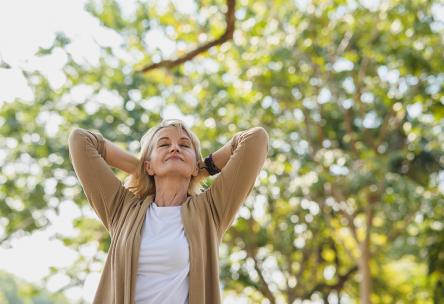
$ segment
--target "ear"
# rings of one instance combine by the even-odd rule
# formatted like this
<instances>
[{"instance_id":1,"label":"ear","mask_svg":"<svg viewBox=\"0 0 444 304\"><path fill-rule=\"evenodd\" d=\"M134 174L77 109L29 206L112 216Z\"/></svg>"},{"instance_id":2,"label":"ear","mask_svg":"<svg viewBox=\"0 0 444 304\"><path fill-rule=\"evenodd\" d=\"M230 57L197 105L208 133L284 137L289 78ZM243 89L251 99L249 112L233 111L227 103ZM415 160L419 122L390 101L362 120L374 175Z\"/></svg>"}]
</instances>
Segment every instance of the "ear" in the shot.
<instances>
[{"instance_id":1,"label":"ear","mask_svg":"<svg viewBox=\"0 0 444 304\"><path fill-rule=\"evenodd\" d=\"M148 175L153 176L155 175L154 171L151 167L151 162L146 160L144 162L144 169L146 173L147 171Z\"/></svg>"},{"instance_id":2,"label":"ear","mask_svg":"<svg viewBox=\"0 0 444 304\"><path fill-rule=\"evenodd\" d=\"M197 176L198 175L200 170L198 165L196 165L194 170L192 174L192 176Z\"/></svg>"},{"instance_id":3,"label":"ear","mask_svg":"<svg viewBox=\"0 0 444 304\"><path fill-rule=\"evenodd\" d=\"M198 176L201 169L202 167L203 169L203 162L201 161L197 161L194 171L193 170L192 176Z\"/></svg>"}]
</instances>

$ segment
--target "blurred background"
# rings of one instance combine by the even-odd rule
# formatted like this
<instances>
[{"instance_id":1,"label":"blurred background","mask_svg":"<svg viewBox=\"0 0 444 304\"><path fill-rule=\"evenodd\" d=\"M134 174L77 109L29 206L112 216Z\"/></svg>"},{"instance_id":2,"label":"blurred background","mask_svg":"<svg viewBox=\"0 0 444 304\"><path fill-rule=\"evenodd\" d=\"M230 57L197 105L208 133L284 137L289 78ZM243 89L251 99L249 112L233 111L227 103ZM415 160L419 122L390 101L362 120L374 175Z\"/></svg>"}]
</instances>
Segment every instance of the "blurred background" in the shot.
<instances>
[{"instance_id":1,"label":"blurred background","mask_svg":"<svg viewBox=\"0 0 444 304\"><path fill-rule=\"evenodd\" d=\"M274 0L146 1L142 0L64 1L48 0L0 0L0 303L91 303L111 240L86 200L69 160L67 142L69 132L74 126L99 131L107 138L136 155L142 134L165 118L182 118L200 138L204 157L228 141L236 131L262 125L270 135L270 152L251 194L242 207L232 228L226 233L220 250L221 286L225 303L444 303L444 4L438 0L385 1L381 0ZM227 29L226 8L234 4L235 33L197 56L174 66L140 70L153 63L181 58L196 48L222 36ZM126 173L114 171L122 181Z\"/></svg>"}]
</instances>

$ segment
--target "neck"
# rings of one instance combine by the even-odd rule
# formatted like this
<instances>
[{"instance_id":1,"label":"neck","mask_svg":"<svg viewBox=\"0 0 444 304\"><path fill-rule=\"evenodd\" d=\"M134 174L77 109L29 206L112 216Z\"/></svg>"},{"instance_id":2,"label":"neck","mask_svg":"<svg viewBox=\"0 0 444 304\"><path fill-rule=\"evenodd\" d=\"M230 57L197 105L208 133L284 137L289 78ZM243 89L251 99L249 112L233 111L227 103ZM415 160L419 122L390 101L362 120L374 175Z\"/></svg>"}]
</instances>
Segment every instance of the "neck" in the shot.
<instances>
[{"instance_id":1,"label":"neck","mask_svg":"<svg viewBox=\"0 0 444 304\"><path fill-rule=\"evenodd\" d=\"M156 175L155 180L156 188L156 192L154 200L158 206L179 206L183 204L187 197L187 192L190 180L191 179L184 179L180 177L175 178L170 176L168 177L157 177Z\"/></svg>"}]
</instances>

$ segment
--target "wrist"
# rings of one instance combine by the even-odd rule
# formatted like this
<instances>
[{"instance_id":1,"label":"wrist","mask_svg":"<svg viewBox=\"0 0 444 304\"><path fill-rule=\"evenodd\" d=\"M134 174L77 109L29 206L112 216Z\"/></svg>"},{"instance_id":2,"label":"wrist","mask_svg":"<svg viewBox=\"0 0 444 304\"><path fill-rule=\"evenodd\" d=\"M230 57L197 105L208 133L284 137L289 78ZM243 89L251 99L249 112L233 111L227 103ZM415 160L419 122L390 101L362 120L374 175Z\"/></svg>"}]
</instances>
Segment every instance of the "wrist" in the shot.
<instances>
[{"instance_id":1,"label":"wrist","mask_svg":"<svg viewBox=\"0 0 444 304\"><path fill-rule=\"evenodd\" d=\"M221 171L214 163L214 161L212 157L212 153L211 152L209 156L205 158L204 162L205 166L206 169L209 174L210 175L214 175L220 173Z\"/></svg>"}]
</instances>

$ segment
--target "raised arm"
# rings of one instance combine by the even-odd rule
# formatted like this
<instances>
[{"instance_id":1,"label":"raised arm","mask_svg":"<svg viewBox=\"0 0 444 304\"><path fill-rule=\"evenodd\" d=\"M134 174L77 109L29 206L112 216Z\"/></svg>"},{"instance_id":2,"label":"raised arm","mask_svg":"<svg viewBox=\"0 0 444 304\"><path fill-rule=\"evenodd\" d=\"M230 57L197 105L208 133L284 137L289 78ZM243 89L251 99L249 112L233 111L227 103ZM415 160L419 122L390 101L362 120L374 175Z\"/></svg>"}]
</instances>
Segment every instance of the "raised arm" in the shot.
<instances>
[{"instance_id":1,"label":"raised arm","mask_svg":"<svg viewBox=\"0 0 444 304\"><path fill-rule=\"evenodd\" d=\"M256 127L236 133L231 140L213 154L213 159L214 163L221 171L209 189L202 194L206 195L215 216L220 235L221 235L229 228L242 204L250 193L254 185L256 178L262 167L267 155L268 149L268 134L264 128L260 127Z\"/></svg>"},{"instance_id":2,"label":"raised arm","mask_svg":"<svg viewBox=\"0 0 444 304\"><path fill-rule=\"evenodd\" d=\"M108 231L111 231L112 224L116 220L125 200L134 195L123 186L120 180L115 176L110 167L105 160L109 157L105 138L100 133L87 130L80 128L76 128L71 131L68 139L70 159L73 165L76 174L81 184L87 198L92 207Z\"/></svg>"},{"instance_id":3,"label":"raised arm","mask_svg":"<svg viewBox=\"0 0 444 304\"><path fill-rule=\"evenodd\" d=\"M119 169L129 174L134 174L137 169L138 165L138 159L130 153L122 149L118 146L107 139L105 139L105 145L107 153L105 161L111 166Z\"/></svg>"}]
</instances>

